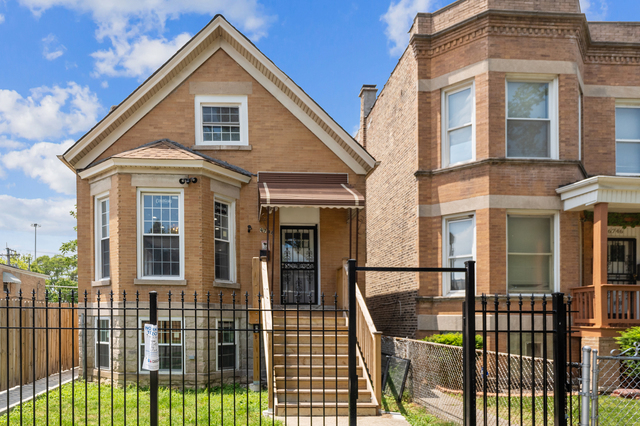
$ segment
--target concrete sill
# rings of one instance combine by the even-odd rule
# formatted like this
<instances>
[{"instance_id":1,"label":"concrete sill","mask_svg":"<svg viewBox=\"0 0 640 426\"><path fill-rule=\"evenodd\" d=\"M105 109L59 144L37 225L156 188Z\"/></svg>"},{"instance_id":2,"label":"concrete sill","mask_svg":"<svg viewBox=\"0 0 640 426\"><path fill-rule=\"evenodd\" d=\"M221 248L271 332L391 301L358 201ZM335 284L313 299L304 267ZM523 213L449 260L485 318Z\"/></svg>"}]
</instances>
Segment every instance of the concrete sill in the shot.
<instances>
[{"instance_id":1,"label":"concrete sill","mask_svg":"<svg viewBox=\"0 0 640 426\"><path fill-rule=\"evenodd\" d=\"M111 280L109 279L102 279L104 280L92 281L91 282L91 286L93 287L97 287L110 286L111 284Z\"/></svg>"},{"instance_id":2,"label":"concrete sill","mask_svg":"<svg viewBox=\"0 0 640 426\"><path fill-rule=\"evenodd\" d=\"M187 280L171 279L134 279L134 285L149 285L172 286L187 286Z\"/></svg>"},{"instance_id":3,"label":"concrete sill","mask_svg":"<svg viewBox=\"0 0 640 426\"><path fill-rule=\"evenodd\" d=\"M201 144L199 145L195 145L191 146L191 149L199 151L208 151L206 150L221 151L225 150L232 151L252 151L252 145L205 145Z\"/></svg>"},{"instance_id":4,"label":"concrete sill","mask_svg":"<svg viewBox=\"0 0 640 426\"><path fill-rule=\"evenodd\" d=\"M240 289L241 287L240 283L236 283L223 281L214 281L213 283L213 287L223 288L236 289Z\"/></svg>"}]
</instances>

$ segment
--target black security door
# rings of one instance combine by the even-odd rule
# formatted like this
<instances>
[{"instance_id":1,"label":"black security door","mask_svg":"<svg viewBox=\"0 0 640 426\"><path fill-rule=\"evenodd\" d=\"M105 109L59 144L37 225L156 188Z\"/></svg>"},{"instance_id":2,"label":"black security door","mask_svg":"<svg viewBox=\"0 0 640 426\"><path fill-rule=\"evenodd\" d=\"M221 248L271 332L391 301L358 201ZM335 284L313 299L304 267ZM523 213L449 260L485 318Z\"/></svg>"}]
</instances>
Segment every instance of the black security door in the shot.
<instances>
[{"instance_id":1,"label":"black security door","mask_svg":"<svg viewBox=\"0 0 640 426\"><path fill-rule=\"evenodd\" d=\"M286 304L317 304L317 275L318 264L317 253L317 225L312 226L281 226L281 303Z\"/></svg>"},{"instance_id":2,"label":"black security door","mask_svg":"<svg viewBox=\"0 0 640 426\"><path fill-rule=\"evenodd\" d=\"M609 283L626 284L636 284L636 266L636 239L632 238L608 238L608 257L607 268L608 276L607 278Z\"/></svg>"}]
</instances>

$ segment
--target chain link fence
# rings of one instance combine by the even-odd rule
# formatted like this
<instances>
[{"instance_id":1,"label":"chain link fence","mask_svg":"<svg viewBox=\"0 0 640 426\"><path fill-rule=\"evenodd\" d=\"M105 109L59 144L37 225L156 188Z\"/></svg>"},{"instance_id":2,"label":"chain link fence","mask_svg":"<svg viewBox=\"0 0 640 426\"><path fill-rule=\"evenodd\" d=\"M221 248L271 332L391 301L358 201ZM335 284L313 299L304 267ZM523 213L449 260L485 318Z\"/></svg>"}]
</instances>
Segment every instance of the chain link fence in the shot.
<instances>
[{"instance_id":1,"label":"chain link fence","mask_svg":"<svg viewBox=\"0 0 640 426\"><path fill-rule=\"evenodd\" d=\"M607 426L640 425L640 357L610 356L597 356L596 382L594 387L595 407L595 421L592 425Z\"/></svg>"}]
</instances>

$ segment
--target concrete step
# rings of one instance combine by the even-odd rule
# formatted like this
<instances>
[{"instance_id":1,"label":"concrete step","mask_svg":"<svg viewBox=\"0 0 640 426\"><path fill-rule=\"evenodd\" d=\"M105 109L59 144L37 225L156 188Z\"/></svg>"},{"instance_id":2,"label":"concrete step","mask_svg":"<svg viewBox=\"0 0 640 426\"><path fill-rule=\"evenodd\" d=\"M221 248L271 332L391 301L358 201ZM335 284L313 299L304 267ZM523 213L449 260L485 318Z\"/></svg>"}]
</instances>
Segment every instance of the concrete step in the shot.
<instances>
[{"instance_id":1,"label":"concrete step","mask_svg":"<svg viewBox=\"0 0 640 426\"><path fill-rule=\"evenodd\" d=\"M301 416L335 416L337 411L337 416L345 416L349 415L349 408L348 403L341 402L330 404L326 404L315 402L309 402L297 404L291 403L284 404L279 401L275 407L275 412L276 416L286 416L290 419L298 414ZM357 403L357 416L378 416L378 408L376 404L369 402L367 403Z\"/></svg>"}]
</instances>

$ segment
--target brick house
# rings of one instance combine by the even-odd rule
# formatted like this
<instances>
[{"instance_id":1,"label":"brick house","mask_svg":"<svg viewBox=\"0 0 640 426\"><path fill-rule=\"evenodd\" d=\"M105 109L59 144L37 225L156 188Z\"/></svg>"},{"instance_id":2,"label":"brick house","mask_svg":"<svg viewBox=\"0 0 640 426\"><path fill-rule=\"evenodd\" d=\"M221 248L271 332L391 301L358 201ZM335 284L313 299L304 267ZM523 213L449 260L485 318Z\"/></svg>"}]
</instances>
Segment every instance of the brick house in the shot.
<instances>
[{"instance_id":1,"label":"brick house","mask_svg":"<svg viewBox=\"0 0 640 426\"><path fill-rule=\"evenodd\" d=\"M16 298L22 291L22 297L26 300L31 300L34 295L37 300L44 300L45 296L46 280L50 277L46 275L22 269L17 267L4 264L0 264L0 273L2 276L2 292L0 298L4 298L7 294L11 298Z\"/></svg>"},{"instance_id":2,"label":"brick house","mask_svg":"<svg viewBox=\"0 0 640 426\"><path fill-rule=\"evenodd\" d=\"M371 266L458 266L471 259L477 260L476 294L543 294L561 291L575 296L574 307L581 311L573 318L584 341L603 351L610 349L617 331L640 322L640 287L635 287L640 254L636 249L640 228L622 226L638 224L640 202L640 23L588 22L577 0L459 0L433 13L419 13L413 21L409 44L377 98L376 86L364 85L361 92L361 124L357 139L381 164L367 177L367 263ZM435 333L461 330L464 277L453 274L409 274L393 276L367 275L367 302L379 329L390 335L420 337ZM531 348L540 342L527 342Z\"/></svg>"},{"instance_id":3,"label":"brick house","mask_svg":"<svg viewBox=\"0 0 640 426\"><path fill-rule=\"evenodd\" d=\"M239 31L218 15L180 50L59 158L77 174L78 254L78 282L81 302L85 289L89 294L89 301L95 308L98 290L104 307L113 291L117 307L125 290L130 301L138 290L146 302L148 290L157 290L164 311L168 291L191 302L196 291L202 301L209 292L215 301L222 291L224 305L231 304L234 291L243 307L247 291L252 302L252 258L267 255L271 289L277 304L295 303L295 292L301 293L301 304L318 305L322 293L334 295L337 284L336 272L346 257L365 257L364 227L354 223L364 206L365 176L376 164L372 156L300 88ZM188 382L207 368L193 362L193 342L181 335L174 344L182 355L177 371L186 368ZM95 365L95 351L105 350L104 367L109 368L109 335L97 342L90 334L87 355L90 367ZM245 371L247 350L244 338L235 340L236 370ZM135 371L135 340L125 356L133 358L126 371ZM114 356L122 358L122 343L117 341ZM211 321L229 321L211 310ZM188 315L184 327L194 328L193 318ZM110 318L100 318L102 328L108 328ZM123 372L121 363L113 364L117 374ZM114 321L124 321L118 312ZM235 326L247 329L244 322ZM161 371L166 368L161 358Z\"/></svg>"}]
</instances>

